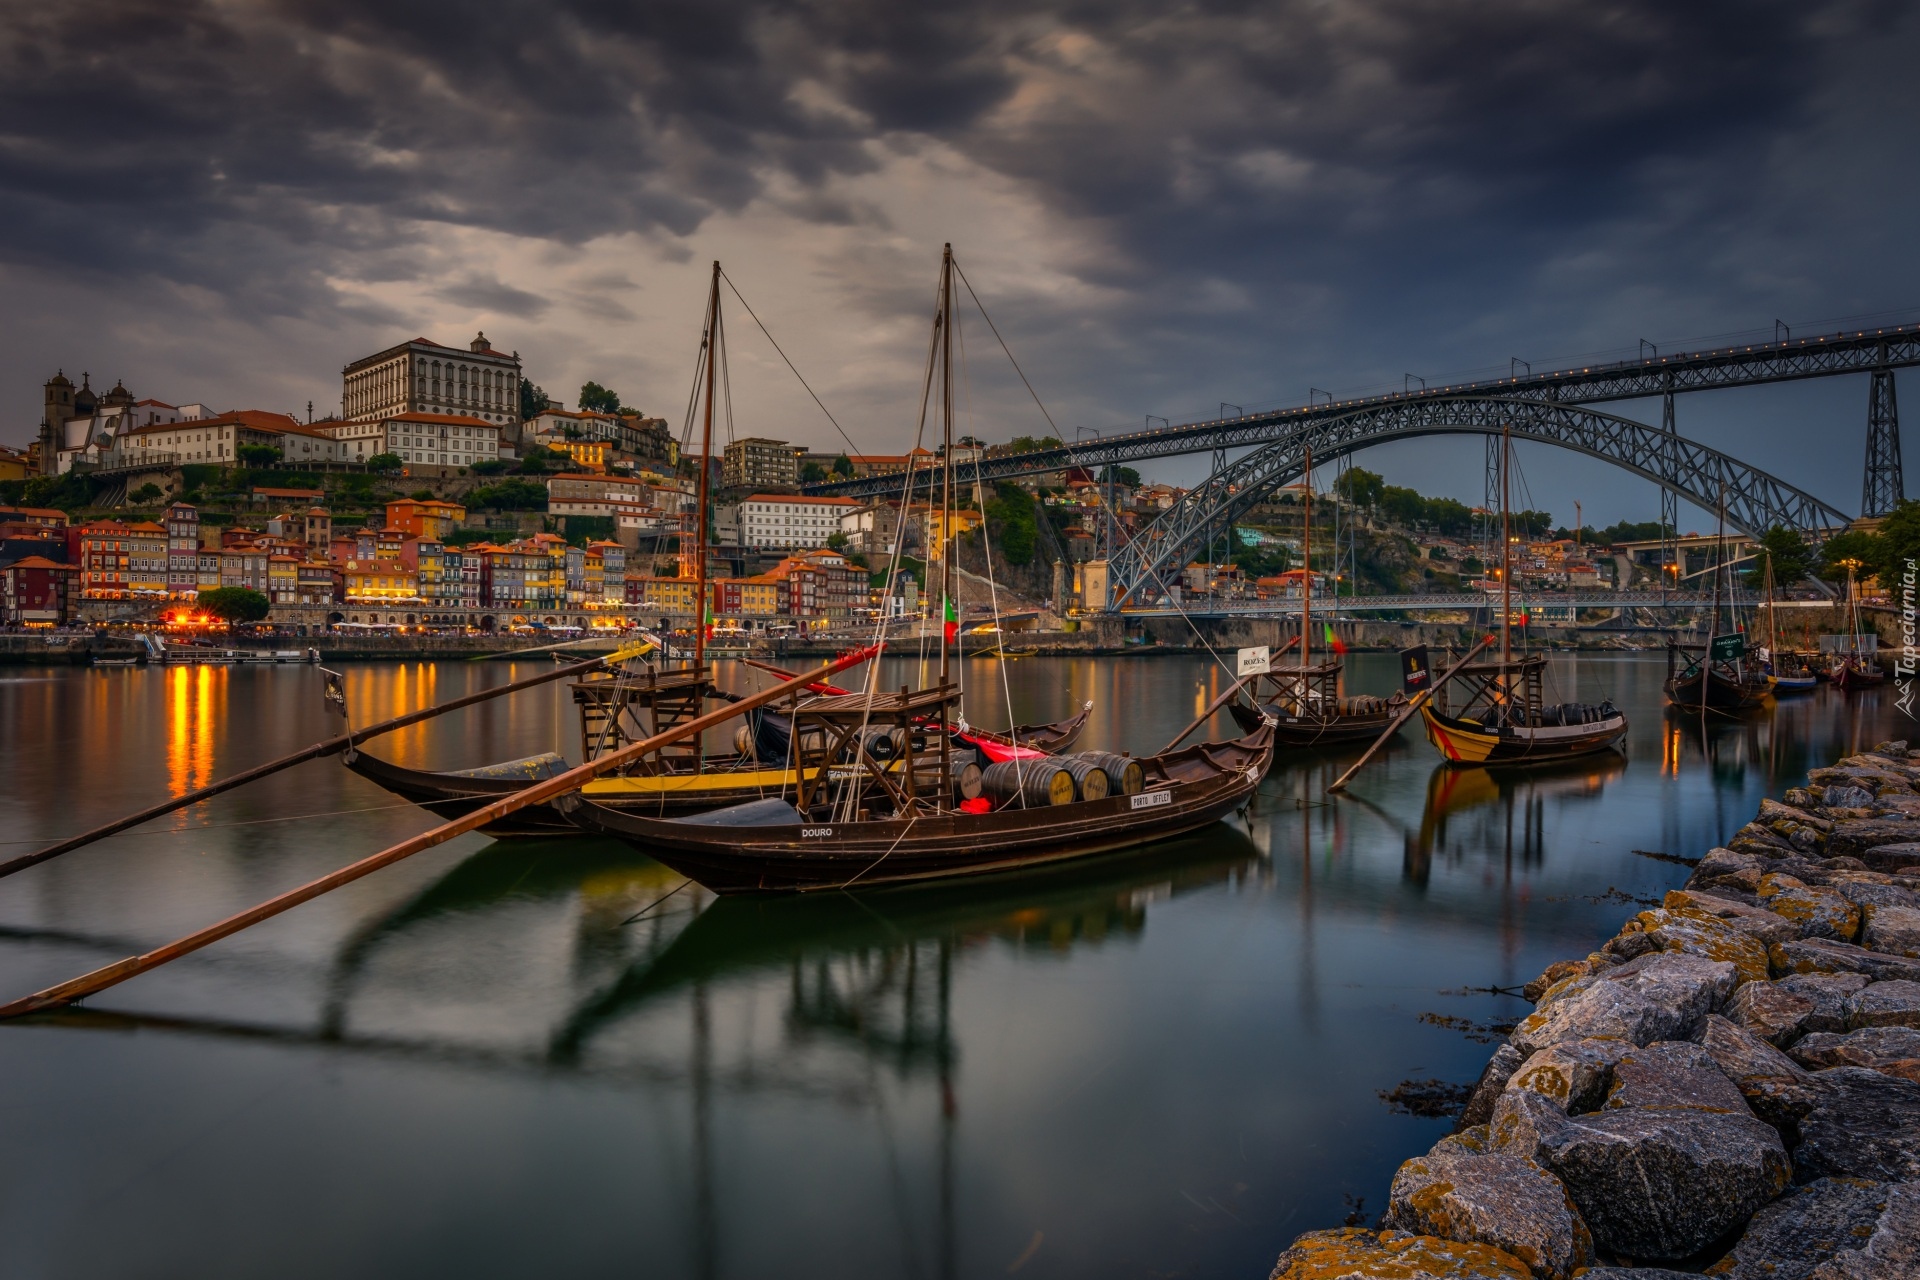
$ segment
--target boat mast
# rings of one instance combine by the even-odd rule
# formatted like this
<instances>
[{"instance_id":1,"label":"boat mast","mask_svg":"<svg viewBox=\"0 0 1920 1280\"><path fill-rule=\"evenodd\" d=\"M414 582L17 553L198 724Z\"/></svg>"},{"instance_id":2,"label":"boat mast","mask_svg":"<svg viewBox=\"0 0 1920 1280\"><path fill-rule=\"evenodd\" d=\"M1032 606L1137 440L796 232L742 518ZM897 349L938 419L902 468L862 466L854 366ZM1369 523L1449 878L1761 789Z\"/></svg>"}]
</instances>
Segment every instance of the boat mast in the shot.
<instances>
[{"instance_id":1,"label":"boat mast","mask_svg":"<svg viewBox=\"0 0 1920 1280\"><path fill-rule=\"evenodd\" d=\"M1510 624L1511 620L1511 548L1508 480L1510 456L1510 424L1503 427L1500 473L1502 545L1501 579L1502 583L1501 655L1503 684L1505 679L1504 667L1511 662Z\"/></svg>"},{"instance_id":2,"label":"boat mast","mask_svg":"<svg viewBox=\"0 0 1920 1280\"><path fill-rule=\"evenodd\" d=\"M940 331L941 364L942 368L941 397L943 434L941 553L941 586L942 632L940 668L940 684L948 684L950 672L950 647L946 641L945 611L951 601L953 452L952 439L953 388L952 373L952 281L953 257L949 242L944 246L940 287L940 308L936 323ZM958 630L956 625L954 642L958 644ZM956 603L954 609L957 620L959 611Z\"/></svg>"},{"instance_id":3,"label":"boat mast","mask_svg":"<svg viewBox=\"0 0 1920 1280\"><path fill-rule=\"evenodd\" d=\"M707 592L708 491L712 438L719 325L721 263L716 259L713 263L709 303L706 320L705 353L705 400L701 457L697 489L697 506L695 560L696 599L695 604L695 671L704 673L705 663Z\"/></svg>"},{"instance_id":4,"label":"boat mast","mask_svg":"<svg viewBox=\"0 0 1920 1280\"><path fill-rule=\"evenodd\" d=\"M1302 544L1304 565L1300 665L1303 670L1310 664L1312 579L1311 574L1311 531L1313 487L1312 482L1312 450L1308 444L1304 457L1304 491L1305 513ZM1300 714L1305 714L1305 691L1303 686L1300 692L1303 710Z\"/></svg>"},{"instance_id":5,"label":"boat mast","mask_svg":"<svg viewBox=\"0 0 1920 1280\"><path fill-rule=\"evenodd\" d=\"M943 691L949 683L951 654L946 637L945 612L952 595L953 530L952 526L953 448L952 422L954 403L952 364L953 352L953 256L950 242L943 246L939 318L942 376L941 392L943 437L941 582L942 586L942 629L940 683ZM940 784L936 793L935 812L946 812L952 801L952 734L943 731L940 736ZM956 600L953 605L955 620L953 647L959 644L957 623L960 611Z\"/></svg>"}]
</instances>

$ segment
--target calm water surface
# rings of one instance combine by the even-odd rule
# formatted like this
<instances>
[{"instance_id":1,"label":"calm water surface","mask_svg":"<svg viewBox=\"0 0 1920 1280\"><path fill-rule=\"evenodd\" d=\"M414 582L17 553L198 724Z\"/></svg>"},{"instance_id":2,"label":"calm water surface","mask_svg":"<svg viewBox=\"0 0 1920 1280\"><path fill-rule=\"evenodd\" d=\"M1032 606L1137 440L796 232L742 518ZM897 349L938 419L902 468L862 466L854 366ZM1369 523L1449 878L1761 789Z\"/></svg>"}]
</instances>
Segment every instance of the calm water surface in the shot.
<instances>
[{"instance_id":1,"label":"calm water surface","mask_svg":"<svg viewBox=\"0 0 1920 1280\"><path fill-rule=\"evenodd\" d=\"M1355 753L1283 757L1246 816L1184 840L1043 877L795 900L713 900L645 857L610 842L458 840L97 997L85 1011L0 1027L0 1274L11 1277L343 1276L1261 1276L1293 1233L1380 1209L1393 1168L1446 1127L1393 1112L1378 1095L1406 1079L1472 1080L1490 1049L1471 1029L1524 1011L1518 999L1490 993L1603 941L1634 905L1682 881L1686 869L1632 852L1701 853L1815 763L1900 732L1889 692L1814 695L1703 734L1662 715L1658 654L1558 661L1560 696L1615 700L1633 719L1627 755L1521 778L1442 769L1423 740L1407 734L1336 804L1322 790ZM429 819L327 760L0 882L0 978L10 998L163 942L430 825ZM0 852L17 852L331 734L313 669L35 670L0 668L0 767L11 799ZM1155 751L1224 684L1205 659L970 662L969 719L989 725L1056 719L1093 700L1086 746ZM570 702L552 686L382 739L377 751L408 764L457 768L556 747L578 759ZM349 669L356 723L547 668L447 662ZM1391 655L1360 655L1351 685L1384 693L1396 676Z\"/></svg>"}]
</instances>

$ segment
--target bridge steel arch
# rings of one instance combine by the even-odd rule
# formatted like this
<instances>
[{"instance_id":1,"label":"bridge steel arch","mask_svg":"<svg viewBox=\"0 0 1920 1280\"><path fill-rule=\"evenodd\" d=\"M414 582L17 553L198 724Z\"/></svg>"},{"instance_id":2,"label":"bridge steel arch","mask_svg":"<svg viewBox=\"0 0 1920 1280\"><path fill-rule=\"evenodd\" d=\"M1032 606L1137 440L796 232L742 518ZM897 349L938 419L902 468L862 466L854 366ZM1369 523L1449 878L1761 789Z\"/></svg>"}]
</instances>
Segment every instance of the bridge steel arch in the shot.
<instances>
[{"instance_id":1,"label":"bridge steel arch","mask_svg":"<svg viewBox=\"0 0 1920 1280\"><path fill-rule=\"evenodd\" d=\"M1714 449L1647 424L1571 404L1520 397L1471 396L1380 404L1337 417L1303 422L1296 431L1235 461L1189 492L1119 551L1110 564L1113 609L1144 589L1179 581L1179 571L1209 532L1302 475L1306 450L1310 445L1317 465L1381 444L1428 435L1512 433L1514 439L1567 448L1607 462L1666 487L1707 510L1715 509L1724 494L1728 524L1755 536L1778 524L1821 539L1847 526L1848 515L1773 476Z\"/></svg>"}]
</instances>

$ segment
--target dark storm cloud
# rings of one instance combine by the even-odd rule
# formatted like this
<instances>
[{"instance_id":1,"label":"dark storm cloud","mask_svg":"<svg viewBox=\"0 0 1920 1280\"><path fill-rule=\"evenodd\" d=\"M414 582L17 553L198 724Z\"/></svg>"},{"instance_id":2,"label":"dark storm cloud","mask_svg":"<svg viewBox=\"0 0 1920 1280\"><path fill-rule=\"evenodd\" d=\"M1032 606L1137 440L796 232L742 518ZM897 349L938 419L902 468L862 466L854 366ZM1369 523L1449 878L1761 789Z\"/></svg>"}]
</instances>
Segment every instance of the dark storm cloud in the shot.
<instances>
[{"instance_id":1,"label":"dark storm cloud","mask_svg":"<svg viewBox=\"0 0 1920 1280\"><path fill-rule=\"evenodd\" d=\"M620 229L687 235L712 211L741 206L776 172L806 184L873 164L865 140L904 132L941 138L1071 213L1113 219L1143 270L1227 262L1256 249L1271 263L1307 256L1274 239L1332 232L1354 247L1407 227L1522 227L1535 236L1617 211L1660 158L1739 156L1804 107L1820 44L1847 37L1881 12L1774 4L1343 3L1339 4L845 4L313 2L246 4L73 0L0 13L0 250L17 259L194 274L216 270L198 237L228 223L276 230L295 246L358 252L377 247L393 220L427 219L573 241ZM849 216L827 200L811 216Z\"/></svg>"},{"instance_id":2,"label":"dark storm cloud","mask_svg":"<svg viewBox=\"0 0 1920 1280\"><path fill-rule=\"evenodd\" d=\"M631 293L520 280L448 232L471 228L548 241L556 255L606 233L639 232L676 260L707 220L761 198L795 229L870 228L862 251L896 275L898 243L952 237L970 254L969 227L901 227L836 181L944 147L1031 201L1091 248L1069 262L1034 265L1093 286L1071 303L1034 289L1001 312L1090 422L1115 404L1177 414L1223 395L1252 402L1377 379L1631 341L1635 328L1678 337L1794 311L1827 315L1909 302L1915 261L1893 211L1912 205L1915 9L1879 0L1816 4L1758 0L1197 2L955 0L951 3L553 0L68 0L0 7L0 262L99 284L119 277L214 294L233 312L350 328L401 322L337 283L405 283L424 295L527 318L570 312L618 323L633 314ZM925 279L874 279L851 304L888 316L925 310Z\"/></svg>"}]
</instances>

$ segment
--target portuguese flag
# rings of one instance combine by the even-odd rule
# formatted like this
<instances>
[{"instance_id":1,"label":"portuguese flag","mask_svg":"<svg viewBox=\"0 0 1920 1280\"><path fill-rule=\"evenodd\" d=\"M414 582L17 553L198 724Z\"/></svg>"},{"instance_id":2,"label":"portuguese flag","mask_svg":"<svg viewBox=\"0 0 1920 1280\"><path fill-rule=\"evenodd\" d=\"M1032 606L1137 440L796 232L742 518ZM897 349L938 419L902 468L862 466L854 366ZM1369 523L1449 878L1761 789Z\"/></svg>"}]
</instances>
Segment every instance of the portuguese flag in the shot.
<instances>
[{"instance_id":1,"label":"portuguese flag","mask_svg":"<svg viewBox=\"0 0 1920 1280\"><path fill-rule=\"evenodd\" d=\"M1342 656L1347 652L1347 646L1339 639L1329 622L1324 627L1325 641L1335 654Z\"/></svg>"},{"instance_id":2,"label":"portuguese flag","mask_svg":"<svg viewBox=\"0 0 1920 1280\"><path fill-rule=\"evenodd\" d=\"M710 602L705 602L703 606L703 637L707 640L713 639L715 627L714 617Z\"/></svg>"},{"instance_id":3,"label":"portuguese flag","mask_svg":"<svg viewBox=\"0 0 1920 1280\"><path fill-rule=\"evenodd\" d=\"M958 614L955 601L943 596L944 641L949 644L954 643L957 638L958 626Z\"/></svg>"}]
</instances>

